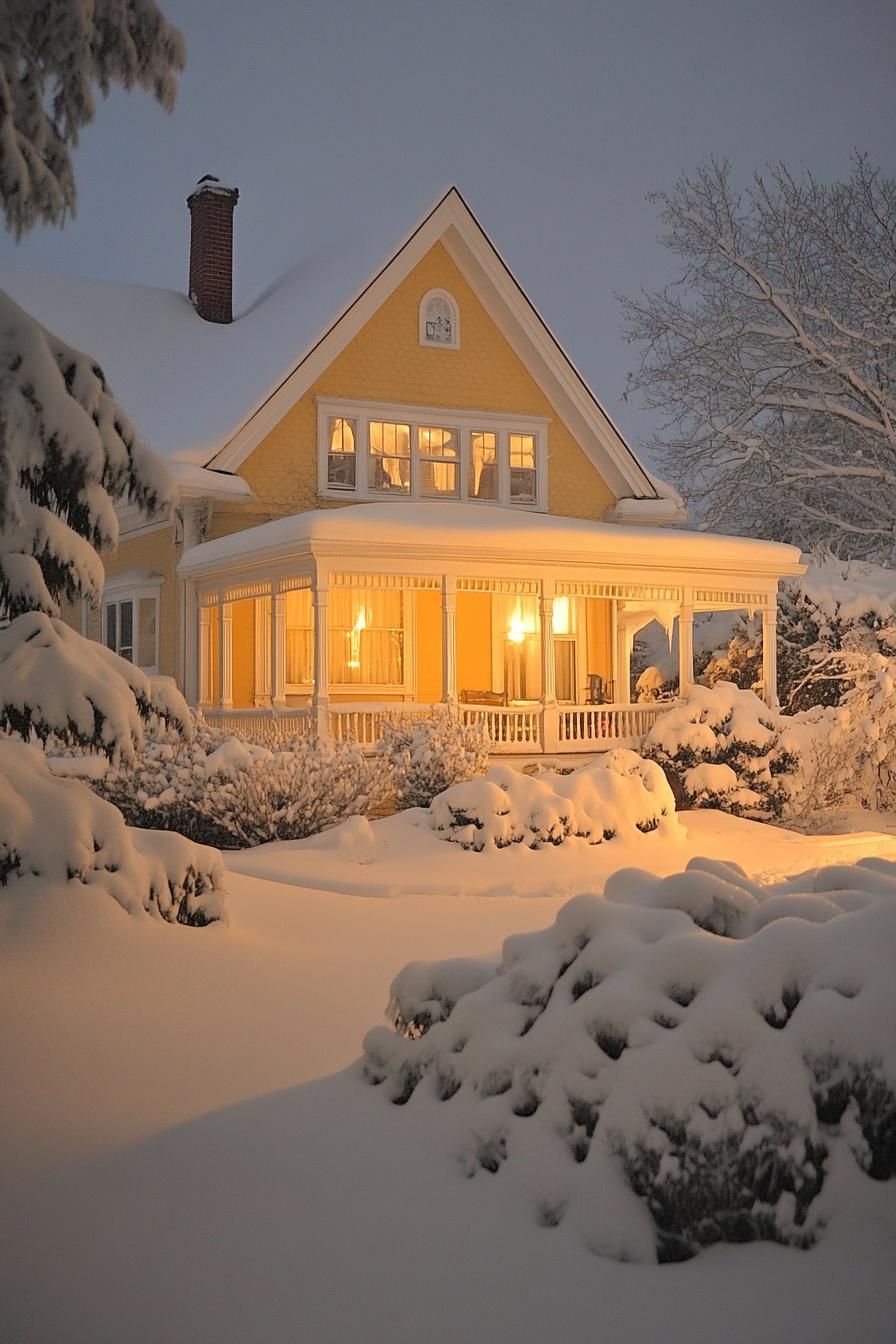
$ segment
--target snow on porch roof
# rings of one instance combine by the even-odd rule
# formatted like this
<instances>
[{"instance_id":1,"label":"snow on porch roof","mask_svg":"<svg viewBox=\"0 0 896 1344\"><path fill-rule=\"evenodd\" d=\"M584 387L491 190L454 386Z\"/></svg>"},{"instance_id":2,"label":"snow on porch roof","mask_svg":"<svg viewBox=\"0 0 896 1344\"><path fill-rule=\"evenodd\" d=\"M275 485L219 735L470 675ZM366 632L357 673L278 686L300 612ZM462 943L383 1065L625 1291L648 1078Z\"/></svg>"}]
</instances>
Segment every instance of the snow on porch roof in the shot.
<instances>
[{"instance_id":1,"label":"snow on porch roof","mask_svg":"<svg viewBox=\"0 0 896 1344\"><path fill-rule=\"evenodd\" d=\"M786 544L705 533L594 522L470 503L390 501L310 511L275 520L203 543L185 552L178 569L181 574L209 573L237 566L240 561L253 565L299 555L355 552L360 555L376 552L430 551L436 556L468 551L477 555L490 552L503 561L542 559L577 564L625 561L648 567L659 566L771 576L802 574L799 549Z\"/></svg>"}]
</instances>

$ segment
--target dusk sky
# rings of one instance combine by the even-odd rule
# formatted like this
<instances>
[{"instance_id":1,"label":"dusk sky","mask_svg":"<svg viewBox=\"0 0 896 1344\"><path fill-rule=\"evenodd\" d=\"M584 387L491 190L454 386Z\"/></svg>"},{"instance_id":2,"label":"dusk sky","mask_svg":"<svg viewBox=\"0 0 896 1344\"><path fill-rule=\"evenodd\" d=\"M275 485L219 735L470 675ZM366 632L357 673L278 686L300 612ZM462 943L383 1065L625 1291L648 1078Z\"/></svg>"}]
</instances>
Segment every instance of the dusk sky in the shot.
<instances>
[{"instance_id":1,"label":"dusk sky","mask_svg":"<svg viewBox=\"0 0 896 1344\"><path fill-rule=\"evenodd\" d=\"M65 230L39 229L20 246L2 236L0 256L59 270L180 289L186 284L188 232L186 193L200 175L211 172L241 189L236 216L236 307L325 240L335 223L388 213L397 241L451 182L456 183L563 344L636 443L650 426L645 414L619 400L636 352L623 344L615 295L672 279L673 261L656 242L657 214L644 198L712 155L729 157L741 177L775 159L828 179L845 175L853 149L864 149L889 173L894 172L896 7L891 0L754 0L750 3L574 0L441 0L383 0L165 0L164 10L187 36L188 60L175 113L169 117L145 94L115 95L102 106L76 157L79 215Z\"/></svg>"}]
</instances>

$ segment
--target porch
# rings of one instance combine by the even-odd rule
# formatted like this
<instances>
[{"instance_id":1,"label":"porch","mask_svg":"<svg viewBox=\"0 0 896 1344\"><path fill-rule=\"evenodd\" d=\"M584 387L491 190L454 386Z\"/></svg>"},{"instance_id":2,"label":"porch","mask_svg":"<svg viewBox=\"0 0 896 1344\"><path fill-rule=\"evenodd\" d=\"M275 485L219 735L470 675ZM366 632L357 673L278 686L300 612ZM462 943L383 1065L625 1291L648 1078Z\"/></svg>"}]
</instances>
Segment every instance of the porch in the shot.
<instances>
[{"instance_id":1,"label":"porch","mask_svg":"<svg viewBox=\"0 0 896 1344\"><path fill-rule=\"evenodd\" d=\"M636 746L668 704L633 702L631 662L635 634L653 620L677 638L680 694L694 680L693 623L697 612L724 609L762 613L764 692L771 702L775 696L775 619L778 576L795 570L792 548L735 539L536 516L517 518L496 507L389 504L323 510L286 518L193 547L181 560L187 617L186 690L210 721L266 743L300 735L356 742L373 750L385 716L399 712L422 713L436 703L452 705L466 722L484 722L497 754L522 756L589 754L617 745Z\"/></svg>"}]
</instances>

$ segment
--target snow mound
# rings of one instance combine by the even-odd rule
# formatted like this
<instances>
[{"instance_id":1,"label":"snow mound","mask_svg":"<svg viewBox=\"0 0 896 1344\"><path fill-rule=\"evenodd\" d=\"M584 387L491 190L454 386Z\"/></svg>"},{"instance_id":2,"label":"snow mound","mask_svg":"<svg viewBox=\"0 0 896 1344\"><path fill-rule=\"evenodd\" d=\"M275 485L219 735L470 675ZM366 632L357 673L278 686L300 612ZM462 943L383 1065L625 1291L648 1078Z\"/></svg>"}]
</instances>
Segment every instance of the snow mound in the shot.
<instances>
[{"instance_id":1,"label":"snow mound","mask_svg":"<svg viewBox=\"0 0 896 1344\"><path fill-rule=\"evenodd\" d=\"M51 883L103 887L130 915L147 913L173 923L204 925L223 919L223 870L220 853L177 835L128 829L119 811L76 779L59 778L52 774L40 749L0 737L0 885L17 898L25 898L30 890Z\"/></svg>"},{"instance_id":2,"label":"snow mound","mask_svg":"<svg viewBox=\"0 0 896 1344\"><path fill-rule=\"evenodd\" d=\"M502 1171L542 1226L570 1225L593 1251L623 1259L679 1261L718 1241L764 1240L807 1248L844 1204L860 1199L868 1180L896 1176L896 980L891 971L896 942L896 864L874 859L762 888L735 865L697 859L685 872L662 880L630 869L610 879L605 899L583 894L564 905L551 929L506 940L501 963L455 961L406 967L391 986L390 1014L396 1030L378 1026L365 1037L363 1073L385 1096L438 1134L467 1176Z\"/></svg>"},{"instance_id":3,"label":"snow mound","mask_svg":"<svg viewBox=\"0 0 896 1344\"><path fill-rule=\"evenodd\" d=\"M595 845L620 835L661 830L667 840L681 837L673 796L662 769L631 751L620 749L603 754L598 761L567 774L545 772L533 777L504 765L494 767L482 778L455 784L433 799L430 809L436 831L465 848L478 851L523 843L532 848L559 844L575 836Z\"/></svg>"}]
</instances>

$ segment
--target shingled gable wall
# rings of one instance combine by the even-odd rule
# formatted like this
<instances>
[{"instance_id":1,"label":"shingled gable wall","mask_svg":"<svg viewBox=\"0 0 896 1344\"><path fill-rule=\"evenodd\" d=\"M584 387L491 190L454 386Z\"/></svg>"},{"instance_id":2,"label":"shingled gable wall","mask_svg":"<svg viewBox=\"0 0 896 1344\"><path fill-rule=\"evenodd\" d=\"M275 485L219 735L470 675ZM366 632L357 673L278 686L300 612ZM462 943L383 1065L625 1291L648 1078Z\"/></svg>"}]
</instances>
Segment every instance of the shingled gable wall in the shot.
<instances>
[{"instance_id":1,"label":"shingled gable wall","mask_svg":"<svg viewBox=\"0 0 896 1344\"><path fill-rule=\"evenodd\" d=\"M339 507L352 501L321 498L317 492L317 397L368 400L536 416L549 419L548 440L549 513L598 520L616 500L549 401L496 326L445 249L437 243L342 352L239 468L256 497L246 504L215 503L209 536L223 535L277 517L323 507ZM175 571L181 548L174 545L171 528L121 540L117 553L104 559L109 577L130 569L149 568L165 574L161 598L160 672L176 676L178 633L181 627L180 598ZM461 343L459 350L422 348L418 340L418 310L421 297L434 287L448 290L459 304ZM98 616L91 622L89 633L99 638Z\"/></svg>"}]
</instances>

